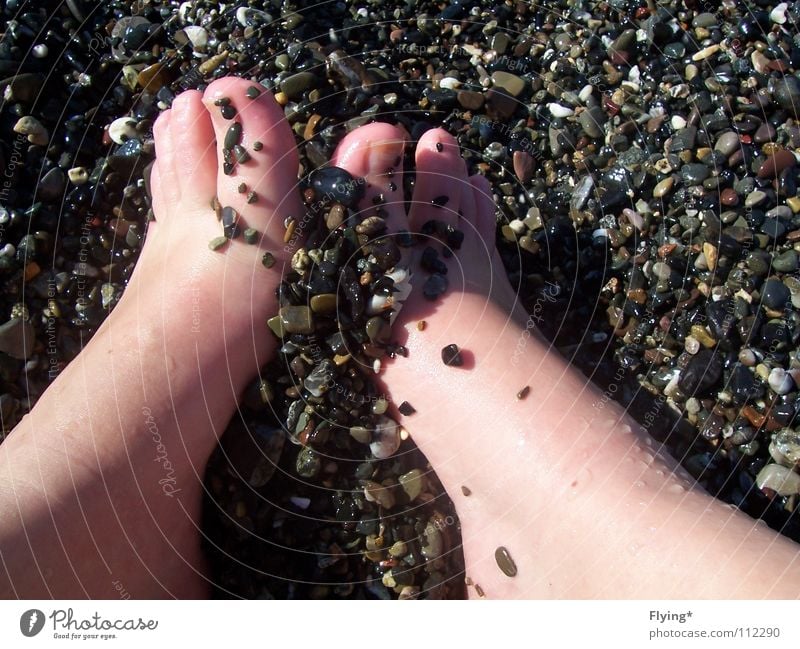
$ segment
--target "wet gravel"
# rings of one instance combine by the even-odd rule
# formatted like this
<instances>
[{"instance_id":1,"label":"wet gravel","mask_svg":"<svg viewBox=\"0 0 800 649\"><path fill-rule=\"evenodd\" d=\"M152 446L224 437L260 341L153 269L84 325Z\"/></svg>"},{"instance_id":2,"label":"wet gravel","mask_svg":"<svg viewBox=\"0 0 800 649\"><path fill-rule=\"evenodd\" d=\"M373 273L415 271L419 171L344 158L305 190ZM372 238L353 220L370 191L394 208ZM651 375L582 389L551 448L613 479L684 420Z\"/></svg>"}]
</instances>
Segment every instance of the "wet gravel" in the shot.
<instances>
[{"instance_id":1,"label":"wet gravel","mask_svg":"<svg viewBox=\"0 0 800 649\"><path fill-rule=\"evenodd\" d=\"M344 232L350 208L360 199L361 183L341 182L340 171L316 170L328 161L345 132L374 119L403 124L414 139L441 124L458 138L470 170L490 178L499 211L497 241L510 280L517 286L534 325L594 381L604 396L595 406L622 401L649 433L665 443L710 492L799 541L800 196L798 197L800 2L334 2L323 12L313 3L9 2L2 9L4 35L0 38L0 416L6 434L86 342L118 301L136 261L150 214L149 171L153 160L152 122L182 89L203 88L212 78L233 74L253 79L253 93L271 89L284 108L300 146L303 177L313 191L335 195L318 218L328 232ZM350 425L346 436L320 430L318 419L307 417L302 427L303 390L313 395L338 369L333 358L348 348L345 340L319 338L330 359L283 348L279 361L254 382L209 468L205 516L206 543L219 596L396 598L464 596L459 530L451 502L412 442L384 421L386 404L367 381L348 376L363 425ZM280 312L270 326L307 346L320 320L331 324L329 279L321 272L285 283ZM383 323L349 315L363 326L362 350L389 345ZM425 291L433 299L447 289L447 279L431 255ZM231 171L242 156L234 126L225 139ZM382 271L391 267L392 249L378 249L373 262ZM351 237L377 235L379 222L361 223ZM253 237L238 231L235 214L227 213L226 236ZM346 278L370 270L331 262ZM359 305L360 284L348 280L350 305ZM413 189L413 170L406 174L405 196ZM308 296L291 293L304 278ZM226 237L210 242L212 248L226 245ZM287 224L288 242L297 224Z\"/></svg>"}]
</instances>

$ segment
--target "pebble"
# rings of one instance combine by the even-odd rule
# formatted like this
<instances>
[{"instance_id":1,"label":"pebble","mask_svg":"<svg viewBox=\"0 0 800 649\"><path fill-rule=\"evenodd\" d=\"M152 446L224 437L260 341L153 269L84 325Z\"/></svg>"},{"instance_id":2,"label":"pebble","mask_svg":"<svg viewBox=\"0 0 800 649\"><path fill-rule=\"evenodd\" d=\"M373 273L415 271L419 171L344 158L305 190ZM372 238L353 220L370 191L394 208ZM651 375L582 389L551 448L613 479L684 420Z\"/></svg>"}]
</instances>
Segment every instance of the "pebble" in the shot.
<instances>
[{"instance_id":1,"label":"pebble","mask_svg":"<svg viewBox=\"0 0 800 649\"><path fill-rule=\"evenodd\" d=\"M16 359L25 359L30 357L32 353L36 342L35 331L31 323L27 320L20 318L12 318L0 327L0 351Z\"/></svg>"},{"instance_id":2,"label":"pebble","mask_svg":"<svg viewBox=\"0 0 800 649\"><path fill-rule=\"evenodd\" d=\"M459 349L457 345L452 343L444 347L441 352L442 361L445 365L452 366L463 366L463 360Z\"/></svg>"},{"instance_id":3,"label":"pebble","mask_svg":"<svg viewBox=\"0 0 800 649\"><path fill-rule=\"evenodd\" d=\"M327 197L332 201L347 207L355 207L363 196L365 188L363 179L355 179L347 170L337 167L324 167L314 171L309 182L317 194L317 200Z\"/></svg>"},{"instance_id":4,"label":"pebble","mask_svg":"<svg viewBox=\"0 0 800 649\"><path fill-rule=\"evenodd\" d=\"M505 575L509 577L514 577L519 573L516 565L508 550L504 546L500 546L495 551L495 559L498 566Z\"/></svg>"},{"instance_id":5,"label":"pebble","mask_svg":"<svg viewBox=\"0 0 800 649\"><path fill-rule=\"evenodd\" d=\"M89 179L89 173L85 167L73 167L68 170L67 175L69 180L72 184L77 186L85 184Z\"/></svg>"},{"instance_id":6,"label":"pebble","mask_svg":"<svg viewBox=\"0 0 800 649\"><path fill-rule=\"evenodd\" d=\"M756 483L760 490L768 489L780 496L790 496L800 493L800 475L788 468L777 464L767 464L761 469L756 477Z\"/></svg>"},{"instance_id":7,"label":"pebble","mask_svg":"<svg viewBox=\"0 0 800 649\"><path fill-rule=\"evenodd\" d=\"M574 114L574 110L566 106L554 102L550 102L547 106L550 112L554 117L559 118L565 118L570 116Z\"/></svg>"},{"instance_id":8,"label":"pebble","mask_svg":"<svg viewBox=\"0 0 800 649\"><path fill-rule=\"evenodd\" d=\"M46 173L40 181L37 195L39 199L47 202L62 201L67 178L63 170L59 167L55 167Z\"/></svg>"},{"instance_id":9,"label":"pebble","mask_svg":"<svg viewBox=\"0 0 800 649\"><path fill-rule=\"evenodd\" d=\"M518 76L507 72L497 71L492 74L493 85L504 90L514 97L518 97L522 92L526 85L525 80Z\"/></svg>"},{"instance_id":10,"label":"pebble","mask_svg":"<svg viewBox=\"0 0 800 649\"><path fill-rule=\"evenodd\" d=\"M373 456L377 459L385 459L393 455L399 448L401 443L400 434L400 427L391 419L385 416L379 416L373 436L373 440L370 444L370 450Z\"/></svg>"},{"instance_id":11,"label":"pebble","mask_svg":"<svg viewBox=\"0 0 800 649\"><path fill-rule=\"evenodd\" d=\"M25 116L18 119L13 128L16 133L26 135L29 142L35 145L43 146L47 146L49 142L49 134L47 130L37 119L32 116Z\"/></svg>"},{"instance_id":12,"label":"pebble","mask_svg":"<svg viewBox=\"0 0 800 649\"><path fill-rule=\"evenodd\" d=\"M774 310L778 310L783 309L787 302L789 302L791 296L789 290L784 283L776 279L769 279L764 284L761 290L762 302L765 307Z\"/></svg>"},{"instance_id":13,"label":"pebble","mask_svg":"<svg viewBox=\"0 0 800 649\"><path fill-rule=\"evenodd\" d=\"M779 149L768 157L758 169L757 177L764 179L777 177L784 169L795 166L796 162L796 158L791 152L784 149Z\"/></svg>"},{"instance_id":14,"label":"pebble","mask_svg":"<svg viewBox=\"0 0 800 649\"><path fill-rule=\"evenodd\" d=\"M296 334L310 334L314 332L314 322L312 312L310 308L306 306L286 306L279 309L279 316L284 330L289 333Z\"/></svg>"},{"instance_id":15,"label":"pebble","mask_svg":"<svg viewBox=\"0 0 800 649\"><path fill-rule=\"evenodd\" d=\"M778 395L783 395L793 390L795 386L792 377L783 368L778 367L771 369L768 379L768 383L771 389Z\"/></svg>"},{"instance_id":16,"label":"pebble","mask_svg":"<svg viewBox=\"0 0 800 649\"><path fill-rule=\"evenodd\" d=\"M136 121L128 117L122 117L113 121L108 128L108 134L112 141L120 145L127 141L138 137L138 133L136 129Z\"/></svg>"},{"instance_id":17,"label":"pebble","mask_svg":"<svg viewBox=\"0 0 800 649\"><path fill-rule=\"evenodd\" d=\"M603 127L608 120L608 116L599 106L595 106L581 112L578 118L578 120L584 132L590 137L595 138L601 138L604 134Z\"/></svg>"},{"instance_id":18,"label":"pebble","mask_svg":"<svg viewBox=\"0 0 800 649\"><path fill-rule=\"evenodd\" d=\"M670 176L661 181L657 183L653 190L652 194L654 198L661 198L665 196L672 188L674 184L674 179Z\"/></svg>"}]
</instances>

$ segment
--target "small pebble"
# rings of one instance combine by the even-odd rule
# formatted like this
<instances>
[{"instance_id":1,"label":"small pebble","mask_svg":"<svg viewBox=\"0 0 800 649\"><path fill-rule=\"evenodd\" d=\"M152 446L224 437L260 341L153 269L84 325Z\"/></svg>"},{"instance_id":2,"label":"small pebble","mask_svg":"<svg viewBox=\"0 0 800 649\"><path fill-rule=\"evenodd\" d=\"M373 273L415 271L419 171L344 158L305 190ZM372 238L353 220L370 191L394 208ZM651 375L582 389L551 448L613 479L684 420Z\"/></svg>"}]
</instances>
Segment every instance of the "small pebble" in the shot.
<instances>
[{"instance_id":1,"label":"small pebble","mask_svg":"<svg viewBox=\"0 0 800 649\"><path fill-rule=\"evenodd\" d=\"M530 386L525 386L517 393L516 398L520 400L521 400L526 398L530 391Z\"/></svg>"},{"instance_id":2,"label":"small pebble","mask_svg":"<svg viewBox=\"0 0 800 649\"><path fill-rule=\"evenodd\" d=\"M219 236L212 239L209 243L209 247L212 251L216 251L222 248L230 239L224 236Z\"/></svg>"},{"instance_id":3,"label":"small pebble","mask_svg":"<svg viewBox=\"0 0 800 649\"><path fill-rule=\"evenodd\" d=\"M246 96L249 98L254 99L260 96L261 92L258 87L254 86L249 86L246 91Z\"/></svg>"},{"instance_id":4,"label":"small pebble","mask_svg":"<svg viewBox=\"0 0 800 649\"><path fill-rule=\"evenodd\" d=\"M441 354L442 360L445 365L458 367L463 365L463 360L458 346L454 343L446 346L442 349Z\"/></svg>"},{"instance_id":5,"label":"small pebble","mask_svg":"<svg viewBox=\"0 0 800 649\"><path fill-rule=\"evenodd\" d=\"M243 237L244 241L248 244L255 244L258 242L259 234L258 230L251 228L246 228L243 233Z\"/></svg>"},{"instance_id":6,"label":"small pebble","mask_svg":"<svg viewBox=\"0 0 800 649\"><path fill-rule=\"evenodd\" d=\"M237 113L236 109L232 106L228 104L220 106L220 111L223 118L229 120L233 119Z\"/></svg>"},{"instance_id":7,"label":"small pebble","mask_svg":"<svg viewBox=\"0 0 800 649\"><path fill-rule=\"evenodd\" d=\"M266 252L262 257L262 263L265 268L269 268L273 267L276 261L274 257L270 252Z\"/></svg>"},{"instance_id":8,"label":"small pebble","mask_svg":"<svg viewBox=\"0 0 800 649\"><path fill-rule=\"evenodd\" d=\"M405 401L399 405L398 410L401 414L405 416L409 416L415 413L416 411L410 403Z\"/></svg>"},{"instance_id":9,"label":"small pebble","mask_svg":"<svg viewBox=\"0 0 800 649\"><path fill-rule=\"evenodd\" d=\"M263 146L262 142L257 140L253 142L252 147L254 151L258 151L262 150Z\"/></svg>"},{"instance_id":10,"label":"small pebble","mask_svg":"<svg viewBox=\"0 0 800 649\"><path fill-rule=\"evenodd\" d=\"M461 487L462 494L467 497L471 495L472 493L470 489L467 486L463 485Z\"/></svg>"},{"instance_id":11,"label":"small pebble","mask_svg":"<svg viewBox=\"0 0 800 649\"><path fill-rule=\"evenodd\" d=\"M508 551L505 547L501 546L495 550L495 557L497 564L505 575L512 577L517 576L517 567Z\"/></svg>"}]
</instances>

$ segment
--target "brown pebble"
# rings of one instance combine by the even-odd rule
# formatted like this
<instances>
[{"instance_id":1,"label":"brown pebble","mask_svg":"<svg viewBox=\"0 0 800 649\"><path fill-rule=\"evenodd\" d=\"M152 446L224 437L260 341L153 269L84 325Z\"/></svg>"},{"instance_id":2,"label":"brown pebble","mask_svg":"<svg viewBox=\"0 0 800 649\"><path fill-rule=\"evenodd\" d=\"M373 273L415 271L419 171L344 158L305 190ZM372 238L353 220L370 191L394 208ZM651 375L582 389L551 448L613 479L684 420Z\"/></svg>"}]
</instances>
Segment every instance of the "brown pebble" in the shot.
<instances>
[{"instance_id":1,"label":"brown pebble","mask_svg":"<svg viewBox=\"0 0 800 649\"><path fill-rule=\"evenodd\" d=\"M739 197L735 190L729 187L724 189L721 193L720 198L720 203L725 206L731 207L735 206L739 204Z\"/></svg>"},{"instance_id":2,"label":"brown pebble","mask_svg":"<svg viewBox=\"0 0 800 649\"><path fill-rule=\"evenodd\" d=\"M263 146L262 142L258 141L254 141L252 145L253 150L256 151L260 151L263 147Z\"/></svg>"},{"instance_id":3,"label":"brown pebble","mask_svg":"<svg viewBox=\"0 0 800 649\"><path fill-rule=\"evenodd\" d=\"M257 200L257 195L254 191L250 191L247 195L246 199L247 203L251 204L256 202Z\"/></svg>"},{"instance_id":4,"label":"brown pebble","mask_svg":"<svg viewBox=\"0 0 800 649\"><path fill-rule=\"evenodd\" d=\"M293 236L296 228L297 223L294 217L289 217L287 221L286 229L284 234L283 241L285 243L289 243Z\"/></svg>"},{"instance_id":5,"label":"brown pebble","mask_svg":"<svg viewBox=\"0 0 800 649\"><path fill-rule=\"evenodd\" d=\"M424 331L426 327L426 323L427 324L425 320L421 320L417 322L417 330L420 331Z\"/></svg>"},{"instance_id":6,"label":"brown pebble","mask_svg":"<svg viewBox=\"0 0 800 649\"><path fill-rule=\"evenodd\" d=\"M516 397L520 400L524 399L529 393L530 391L530 386L525 385L517 394Z\"/></svg>"},{"instance_id":7,"label":"brown pebble","mask_svg":"<svg viewBox=\"0 0 800 649\"><path fill-rule=\"evenodd\" d=\"M485 594L483 590L479 584L475 583L474 585L476 592L480 598L484 598Z\"/></svg>"},{"instance_id":8,"label":"brown pebble","mask_svg":"<svg viewBox=\"0 0 800 649\"><path fill-rule=\"evenodd\" d=\"M789 151L784 149L780 149L767 158L758 170L757 177L761 179L773 178L780 174L783 170L796 164L795 156Z\"/></svg>"},{"instance_id":9,"label":"brown pebble","mask_svg":"<svg viewBox=\"0 0 800 649\"><path fill-rule=\"evenodd\" d=\"M461 488L462 494L467 497L471 495L472 493L470 489L466 486L462 485Z\"/></svg>"},{"instance_id":10,"label":"brown pebble","mask_svg":"<svg viewBox=\"0 0 800 649\"><path fill-rule=\"evenodd\" d=\"M503 573L510 577L513 577L517 575L517 567L508 551L504 546L499 546L495 552L495 557L497 564Z\"/></svg>"},{"instance_id":11,"label":"brown pebble","mask_svg":"<svg viewBox=\"0 0 800 649\"><path fill-rule=\"evenodd\" d=\"M246 183L240 183L237 189L239 193L244 193L247 191L247 187Z\"/></svg>"},{"instance_id":12,"label":"brown pebble","mask_svg":"<svg viewBox=\"0 0 800 649\"><path fill-rule=\"evenodd\" d=\"M527 183L533 177L534 169L534 161L532 156L526 152L518 150L513 153L513 168L517 177L522 184Z\"/></svg>"}]
</instances>

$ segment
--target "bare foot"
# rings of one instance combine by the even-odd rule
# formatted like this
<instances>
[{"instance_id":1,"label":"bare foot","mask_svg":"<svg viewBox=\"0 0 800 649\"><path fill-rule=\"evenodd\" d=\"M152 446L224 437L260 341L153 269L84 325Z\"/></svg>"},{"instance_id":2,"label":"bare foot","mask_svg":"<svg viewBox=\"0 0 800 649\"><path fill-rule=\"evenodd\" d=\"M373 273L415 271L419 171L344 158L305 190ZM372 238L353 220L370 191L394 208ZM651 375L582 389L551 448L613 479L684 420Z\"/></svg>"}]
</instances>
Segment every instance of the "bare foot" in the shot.
<instances>
[{"instance_id":1,"label":"bare foot","mask_svg":"<svg viewBox=\"0 0 800 649\"><path fill-rule=\"evenodd\" d=\"M226 78L211 83L205 92L185 91L157 120L154 130L157 159L151 175L155 221L150 226L140 260L122 299L84 350L43 395L37 405L3 443L0 470L0 550L5 560L6 580L0 571L0 593L23 597L117 597L119 583L132 597L197 597L207 593L199 530L203 473L207 460L233 413L242 391L275 349L275 340L266 327L266 318L277 310L275 291L289 253L283 252L284 219L300 213L301 203L297 187L298 159L291 130L272 94L241 78ZM247 244L241 236L213 252L208 242L224 233L211 204L214 198L241 214L241 226L257 230L257 243ZM250 159L237 164L233 175L225 174L222 148L232 124L240 124L242 134L234 139L247 150ZM261 263L265 251L274 254L275 265L268 269ZM233 119L226 119L217 103L225 97ZM23 575L23 566L37 566Z\"/></svg>"},{"instance_id":2,"label":"bare foot","mask_svg":"<svg viewBox=\"0 0 800 649\"><path fill-rule=\"evenodd\" d=\"M372 180L362 207L368 209L375 194L383 193L392 231L430 232L424 224L435 219L464 233L460 248L447 255L447 236L423 235L439 260L421 267L419 247L403 261L412 268L412 291L395 322L393 337L408 348L408 358L398 358L384 367L381 377L397 418L425 454L456 505L460 520L470 597L524 597L795 597L798 589L780 573L796 557L796 546L711 498L613 402L598 409L602 396L597 388L551 351L518 305L494 247L494 206L484 178L468 177L455 140L440 128L426 132L417 144L415 188L410 216L388 183L399 185L398 173L381 174L391 156L400 154L404 133L385 125L372 125L370 142L350 135L337 148L335 163ZM427 300L423 286L437 262L446 266L447 290L439 299ZM452 343L461 348L461 365L445 365L441 350ZM706 552L723 559L724 566L701 570L700 565L716 565Z\"/></svg>"}]
</instances>

